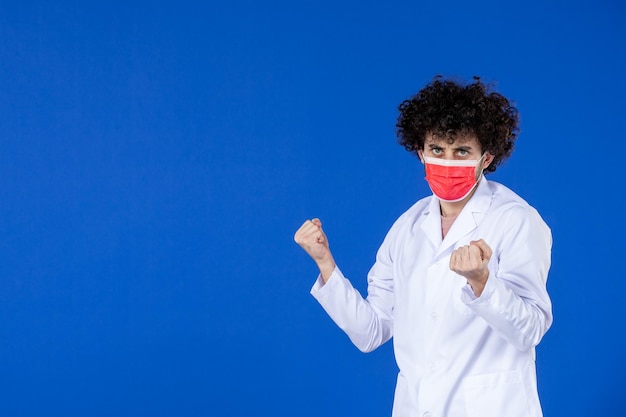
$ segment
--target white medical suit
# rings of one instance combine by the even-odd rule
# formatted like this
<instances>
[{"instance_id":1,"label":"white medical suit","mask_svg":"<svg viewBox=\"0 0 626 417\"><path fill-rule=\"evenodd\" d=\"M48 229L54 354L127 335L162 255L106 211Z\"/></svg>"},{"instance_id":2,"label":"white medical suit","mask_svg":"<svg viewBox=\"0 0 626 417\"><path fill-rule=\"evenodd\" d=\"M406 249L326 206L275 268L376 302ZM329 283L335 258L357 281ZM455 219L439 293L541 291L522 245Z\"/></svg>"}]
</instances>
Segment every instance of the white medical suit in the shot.
<instances>
[{"instance_id":1,"label":"white medical suit","mask_svg":"<svg viewBox=\"0 0 626 417\"><path fill-rule=\"evenodd\" d=\"M398 417L542 417L537 389L535 365L535 349L552 322L551 302L545 287L550 263L552 239L550 230L535 209L505 186L486 180L483 175L474 194L465 206L443 240L439 200L433 196L421 199L395 221L378 251L375 262L368 275L368 297L364 299L337 267L325 285L319 276L311 292L330 316L361 351L372 351L393 337L395 357L399 368L392 415ZM476 297L464 278L449 269L450 254L456 248L482 238L494 250L489 265L490 276L480 297Z\"/></svg>"}]
</instances>

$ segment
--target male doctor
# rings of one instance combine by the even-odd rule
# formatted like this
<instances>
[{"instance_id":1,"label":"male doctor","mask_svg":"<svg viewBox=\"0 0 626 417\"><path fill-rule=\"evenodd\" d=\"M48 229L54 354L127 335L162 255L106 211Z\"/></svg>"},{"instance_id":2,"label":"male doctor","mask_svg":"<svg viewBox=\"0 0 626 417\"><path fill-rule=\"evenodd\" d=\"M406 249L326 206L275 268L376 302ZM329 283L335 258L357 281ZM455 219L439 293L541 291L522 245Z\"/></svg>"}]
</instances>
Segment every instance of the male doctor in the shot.
<instances>
[{"instance_id":1,"label":"male doctor","mask_svg":"<svg viewBox=\"0 0 626 417\"><path fill-rule=\"evenodd\" d=\"M378 251L375 262L368 275L368 296L364 299L345 277L335 263L320 219L306 220L295 234L295 240L317 264L320 274L311 292L334 321L363 353L372 351L393 337L395 357L399 368L392 417L542 417L537 389L535 363L535 348L552 323L551 302L545 289L551 254L551 232L535 209L510 189L484 178L510 156L519 130L517 111L509 101L476 77L468 84L436 76L427 86L399 106L400 114L396 125L399 143L417 156L424 166L425 177L434 195L419 200L395 221Z\"/></svg>"}]
</instances>

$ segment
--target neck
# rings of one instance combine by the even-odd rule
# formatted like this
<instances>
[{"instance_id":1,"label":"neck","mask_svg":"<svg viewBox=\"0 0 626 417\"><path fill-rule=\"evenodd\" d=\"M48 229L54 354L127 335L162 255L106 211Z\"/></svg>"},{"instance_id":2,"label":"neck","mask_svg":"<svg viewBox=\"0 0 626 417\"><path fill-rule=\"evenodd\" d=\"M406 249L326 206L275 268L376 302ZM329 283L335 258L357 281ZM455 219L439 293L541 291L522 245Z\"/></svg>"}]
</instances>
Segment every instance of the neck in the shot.
<instances>
[{"instance_id":1,"label":"neck","mask_svg":"<svg viewBox=\"0 0 626 417\"><path fill-rule=\"evenodd\" d=\"M440 209L442 217L457 217L462 210L465 204L465 201L463 201L452 203L440 201Z\"/></svg>"}]
</instances>

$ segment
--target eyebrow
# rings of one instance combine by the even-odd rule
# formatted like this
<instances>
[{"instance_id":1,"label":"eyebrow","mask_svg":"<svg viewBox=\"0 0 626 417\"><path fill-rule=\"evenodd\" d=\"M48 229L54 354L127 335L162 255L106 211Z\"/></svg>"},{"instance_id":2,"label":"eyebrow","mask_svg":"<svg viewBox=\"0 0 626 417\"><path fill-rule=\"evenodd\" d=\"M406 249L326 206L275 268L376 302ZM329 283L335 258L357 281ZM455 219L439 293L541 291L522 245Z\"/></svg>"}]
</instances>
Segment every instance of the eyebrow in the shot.
<instances>
[{"instance_id":1,"label":"eyebrow","mask_svg":"<svg viewBox=\"0 0 626 417\"><path fill-rule=\"evenodd\" d=\"M467 151L472 151L473 149L471 146L467 145L462 145L452 148L455 151L460 151L458 150ZM429 149L443 148L443 147L437 144L431 143L426 145L430 148Z\"/></svg>"}]
</instances>

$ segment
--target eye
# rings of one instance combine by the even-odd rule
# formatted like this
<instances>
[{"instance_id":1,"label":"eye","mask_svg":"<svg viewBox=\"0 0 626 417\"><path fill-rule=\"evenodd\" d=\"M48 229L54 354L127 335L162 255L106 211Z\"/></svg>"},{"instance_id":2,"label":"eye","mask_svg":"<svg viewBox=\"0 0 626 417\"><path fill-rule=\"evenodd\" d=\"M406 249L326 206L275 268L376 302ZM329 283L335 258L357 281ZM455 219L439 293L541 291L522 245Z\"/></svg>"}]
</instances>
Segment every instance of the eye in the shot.
<instances>
[{"instance_id":1,"label":"eye","mask_svg":"<svg viewBox=\"0 0 626 417\"><path fill-rule=\"evenodd\" d=\"M458 151L458 155L462 157L464 157L468 155L470 153L466 150L460 149Z\"/></svg>"},{"instance_id":2,"label":"eye","mask_svg":"<svg viewBox=\"0 0 626 417\"><path fill-rule=\"evenodd\" d=\"M442 149L440 148L433 147L432 149L431 147L431 152L435 155L441 155L442 153Z\"/></svg>"}]
</instances>

